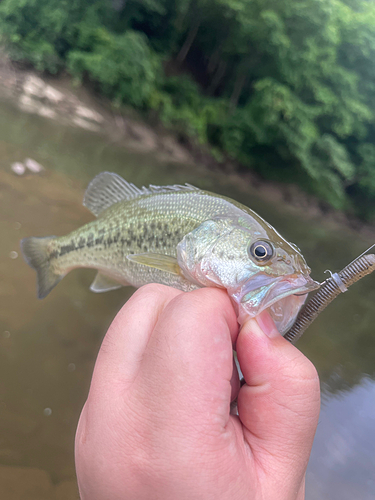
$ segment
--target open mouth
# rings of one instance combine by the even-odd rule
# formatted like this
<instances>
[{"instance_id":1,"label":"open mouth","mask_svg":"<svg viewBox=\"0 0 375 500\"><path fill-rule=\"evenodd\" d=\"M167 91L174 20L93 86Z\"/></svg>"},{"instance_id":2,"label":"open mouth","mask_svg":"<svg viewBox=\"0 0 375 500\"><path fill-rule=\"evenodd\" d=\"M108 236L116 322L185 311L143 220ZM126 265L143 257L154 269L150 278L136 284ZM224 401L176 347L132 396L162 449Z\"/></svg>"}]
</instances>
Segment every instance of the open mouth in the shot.
<instances>
[{"instance_id":1,"label":"open mouth","mask_svg":"<svg viewBox=\"0 0 375 500\"><path fill-rule=\"evenodd\" d=\"M241 289L241 290L233 295L233 299L239 305L239 312L238 319L241 325L246 318L253 317L266 309L268 309L280 333L285 334L293 324L298 313L301 307L305 301L309 292L318 289L320 284L308 276L298 275L293 275L286 277L277 278L264 275L259 275L249 280Z\"/></svg>"},{"instance_id":2,"label":"open mouth","mask_svg":"<svg viewBox=\"0 0 375 500\"><path fill-rule=\"evenodd\" d=\"M303 295L290 295L275 302L267 308L270 314L270 315L274 321L277 328L279 332L283 335L285 335L294 323L299 312L307 297L307 293Z\"/></svg>"}]
</instances>

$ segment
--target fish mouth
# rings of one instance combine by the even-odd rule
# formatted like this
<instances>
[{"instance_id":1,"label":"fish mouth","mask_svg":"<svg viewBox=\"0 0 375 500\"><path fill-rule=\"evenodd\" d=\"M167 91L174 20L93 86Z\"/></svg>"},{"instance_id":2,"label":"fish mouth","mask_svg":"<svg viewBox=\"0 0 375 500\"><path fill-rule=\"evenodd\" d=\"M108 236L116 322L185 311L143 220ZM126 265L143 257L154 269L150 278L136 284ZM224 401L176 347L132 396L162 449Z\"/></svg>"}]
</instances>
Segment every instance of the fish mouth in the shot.
<instances>
[{"instance_id":1,"label":"fish mouth","mask_svg":"<svg viewBox=\"0 0 375 500\"><path fill-rule=\"evenodd\" d=\"M319 288L320 284L312 279L310 276L298 275L291 275L287 277L276 278L265 275L261 275L251 278L242 286L240 291L232 295L233 299L238 305L239 309L238 320L241 325L247 318L256 316L264 310L268 309L280 333L285 334L293 324L300 309L307 297L308 293Z\"/></svg>"}]
</instances>

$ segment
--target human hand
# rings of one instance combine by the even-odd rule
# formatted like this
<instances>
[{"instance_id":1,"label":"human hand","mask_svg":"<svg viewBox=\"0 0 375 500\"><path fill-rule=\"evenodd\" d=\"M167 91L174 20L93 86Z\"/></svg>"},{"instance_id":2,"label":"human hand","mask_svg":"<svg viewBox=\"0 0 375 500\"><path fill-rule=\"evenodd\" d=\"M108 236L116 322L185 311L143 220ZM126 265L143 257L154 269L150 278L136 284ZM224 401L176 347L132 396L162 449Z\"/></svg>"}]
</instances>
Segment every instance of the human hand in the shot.
<instances>
[{"instance_id":1,"label":"human hand","mask_svg":"<svg viewBox=\"0 0 375 500\"><path fill-rule=\"evenodd\" d=\"M137 291L121 310L108 330L98 356L87 401L81 415L76 438L76 466L81 500L300 500L304 498L304 478L319 414L320 396L318 376L315 369L305 356L279 334L267 313L247 321L239 333L235 314L228 296L222 289L206 288L186 293L160 285L149 285ZM235 344L246 383L240 390L237 372L233 367L232 348ZM238 395L238 416L229 415L230 401Z\"/></svg>"}]
</instances>

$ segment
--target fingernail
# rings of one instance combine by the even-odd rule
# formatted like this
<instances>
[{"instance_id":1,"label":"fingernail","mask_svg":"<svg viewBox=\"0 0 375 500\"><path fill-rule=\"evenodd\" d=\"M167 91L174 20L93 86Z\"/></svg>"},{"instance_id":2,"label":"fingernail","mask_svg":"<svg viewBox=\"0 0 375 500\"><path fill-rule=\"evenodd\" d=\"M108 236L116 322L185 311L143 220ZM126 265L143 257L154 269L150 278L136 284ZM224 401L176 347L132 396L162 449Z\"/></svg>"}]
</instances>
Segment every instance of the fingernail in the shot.
<instances>
[{"instance_id":1,"label":"fingernail","mask_svg":"<svg viewBox=\"0 0 375 500\"><path fill-rule=\"evenodd\" d=\"M270 338L275 338L279 336L280 336L280 334L277 329L274 322L269 313L265 310L262 312L257 316L256 315L256 320L259 326L264 333L266 335Z\"/></svg>"}]
</instances>

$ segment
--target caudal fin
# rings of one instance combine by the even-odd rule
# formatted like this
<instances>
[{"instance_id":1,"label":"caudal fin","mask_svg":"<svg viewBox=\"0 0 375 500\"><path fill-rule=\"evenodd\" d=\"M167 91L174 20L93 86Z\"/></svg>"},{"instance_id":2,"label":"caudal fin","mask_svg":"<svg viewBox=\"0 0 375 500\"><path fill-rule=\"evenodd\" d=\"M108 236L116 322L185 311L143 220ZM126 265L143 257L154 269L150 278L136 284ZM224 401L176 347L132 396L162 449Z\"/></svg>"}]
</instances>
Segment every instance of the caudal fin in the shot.
<instances>
[{"instance_id":1,"label":"caudal fin","mask_svg":"<svg viewBox=\"0 0 375 500\"><path fill-rule=\"evenodd\" d=\"M57 284L63 277L65 275L56 274L51 267L50 258L48 251L48 243L56 237L54 236L40 238L38 237L32 237L21 239L21 249L25 260L37 273L38 298L41 299L45 297Z\"/></svg>"}]
</instances>

